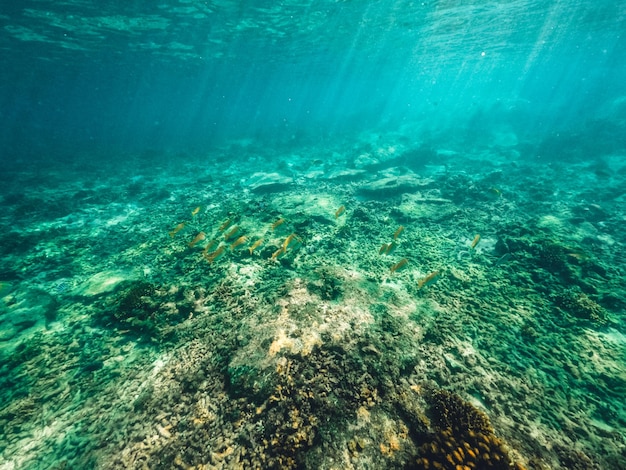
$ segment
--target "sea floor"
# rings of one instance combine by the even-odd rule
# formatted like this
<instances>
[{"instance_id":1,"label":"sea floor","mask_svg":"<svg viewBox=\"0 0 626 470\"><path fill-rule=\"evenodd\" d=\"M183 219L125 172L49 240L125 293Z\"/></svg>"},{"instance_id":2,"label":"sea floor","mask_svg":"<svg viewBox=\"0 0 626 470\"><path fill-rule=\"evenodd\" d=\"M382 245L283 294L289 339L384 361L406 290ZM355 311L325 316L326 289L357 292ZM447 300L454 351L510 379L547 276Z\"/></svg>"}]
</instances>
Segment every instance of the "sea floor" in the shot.
<instances>
[{"instance_id":1,"label":"sea floor","mask_svg":"<svg viewBox=\"0 0 626 470\"><path fill-rule=\"evenodd\" d=\"M6 169L0 179L0 469L118 468L145 469L282 468L338 469L433 468L626 469L626 155L607 155L589 162L576 158L527 158L511 143L464 150L413 143L404 135L389 133L303 145L264 145L251 141L238 141L203 155L153 153L100 162L78 156L62 164Z\"/></svg>"}]
</instances>

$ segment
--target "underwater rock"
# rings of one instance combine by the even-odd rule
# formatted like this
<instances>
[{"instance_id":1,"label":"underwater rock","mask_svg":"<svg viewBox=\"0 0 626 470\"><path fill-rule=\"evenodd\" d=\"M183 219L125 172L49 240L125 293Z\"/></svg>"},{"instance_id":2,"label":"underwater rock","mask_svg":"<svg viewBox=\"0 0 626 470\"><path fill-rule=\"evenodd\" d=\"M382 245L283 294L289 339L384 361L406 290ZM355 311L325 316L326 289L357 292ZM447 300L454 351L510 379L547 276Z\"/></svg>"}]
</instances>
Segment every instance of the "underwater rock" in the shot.
<instances>
[{"instance_id":1,"label":"underwater rock","mask_svg":"<svg viewBox=\"0 0 626 470\"><path fill-rule=\"evenodd\" d=\"M402 196L401 204L394 210L400 220L415 220L435 218L448 217L452 214L458 211L457 207L453 205L450 199L429 196L425 197L419 193L415 194L404 193Z\"/></svg>"},{"instance_id":2,"label":"underwater rock","mask_svg":"<svg viewBox=\"0 0 626 470\"><path fill-rule=\"evenodd\" d=\"M428 145L426 144L418 147L408 149L398 157L399 162L398 163L416 171L420 170L427 164L437 161L438 152Z\"/></svg>"},{"instance_id":3,"label":"underwater rock","mask_svg":"<svg viewBox=\"0 0 626 470\"><path fill-rule=\"evenodd\" d=\"M363 196L375 198L391 198L406 193L415 192L424 189L434 187L434 180L428 179L423 179L413 175L401 175L381 178L360 186L359 191Z\"/></svg>"},{"instance_id":4,"label":"underwater rock","mask_svg":"<svg viewBox=\"0 0 626 470\"><path fill-rule=\"evenodd\" d=\"M359 155L355 157L352 163L356 169L364 169L369 170L375 167L380 164L380 159L368 152Z\"/></svg>"},{"instance_id":5,"label":"underwater rock","mask_svg":"<svg viewBox=\"0 0 626 470\"><path fill-rule=\"evenodd\" d=\"M0 236L0 255L7 256L20 256L32 250L32 238L26 233L24 234L12 231L8 231Z\"/></svg>"},{"instance_id":6,"label":"underwater rock","mask_svg":"<svg viewBox=\"0 0 626 470\"><path fill-rule=\"evenodd\" d=\"M246 184L252 192L259 194L283 191L289 188L293 183L293 178L276 173L271 173L257 172L252 175Z\"/></svg>"},{"instance_id":7,"label":"underwater rock","mask_svg":"<svg viewBox=\"0 0 626 470\"><path fill-rule=\"evenodd\" d=\"M436 428L443 429L449 429L458 434L464 434L471 431L489 434L492 430L488 417L480 410L476 408L470 403L465 401L458 395L450 391L439 389L435 389L428 395L427 399L431 406L431 422Z\"/></svg>"},{"instance_id":8,"label":"underwater rock","mask_svg":"<svg viewBox=\"0 0 626 470\"><path fill-rule=\"evenodd\" d=\"M303 193L298 194L288 193L283 195L279 195L272 199L271 207L279 213L288 214L295 214L287 218L298 224L302 222L309 222L314 221L323 224L334 224L336 220L334 214L337 209L341 204L341 200L334 195L325 193Z\"/></svg>"},{"instance_id":9,"label":"underwater rock","mask_svg":"<svg viewBox=\"0 0 626 470\"><path fill-rule=\"evenodd\" d=\"M113 291L118 287L120 283L128 279L125 274L117 271L104 271L94 275L86 281L84 285L77 290L76 294L89 297L94 296Z\"/></svg>"},{"instance_id":10,"label":"underwater rock","mask_svg":"<svg viewBox=\"0 0 626 470\"><path fill-rule=\"evenodd\" d=\"M553 273L559 273L567 269L566 256L566 251L564 247L555 243L547 242L539 243L532 247L536 257L537 265Z\"/></svg>"}]
</instances>

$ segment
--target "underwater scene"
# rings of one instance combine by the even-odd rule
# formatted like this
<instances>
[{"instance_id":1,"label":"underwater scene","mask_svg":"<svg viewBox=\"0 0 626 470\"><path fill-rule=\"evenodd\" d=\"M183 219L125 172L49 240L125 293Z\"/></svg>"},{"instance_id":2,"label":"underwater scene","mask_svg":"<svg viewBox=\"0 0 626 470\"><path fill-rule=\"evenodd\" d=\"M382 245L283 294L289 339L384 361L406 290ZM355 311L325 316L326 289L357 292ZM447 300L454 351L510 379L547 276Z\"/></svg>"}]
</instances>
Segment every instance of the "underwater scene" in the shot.
<instances>
[{"instance_id":1,"label":"underwater scene","mask_svg":"<svg viewBox=\"0 0 626 470\"><path fill-rule=\"evenodd\" d=\"M0 19L0 470L123 469L279 469L626 470L626 3L614 0L317 0L174 0L144 1L25 0L1 2Z\"/></svg>"}]
</instances>

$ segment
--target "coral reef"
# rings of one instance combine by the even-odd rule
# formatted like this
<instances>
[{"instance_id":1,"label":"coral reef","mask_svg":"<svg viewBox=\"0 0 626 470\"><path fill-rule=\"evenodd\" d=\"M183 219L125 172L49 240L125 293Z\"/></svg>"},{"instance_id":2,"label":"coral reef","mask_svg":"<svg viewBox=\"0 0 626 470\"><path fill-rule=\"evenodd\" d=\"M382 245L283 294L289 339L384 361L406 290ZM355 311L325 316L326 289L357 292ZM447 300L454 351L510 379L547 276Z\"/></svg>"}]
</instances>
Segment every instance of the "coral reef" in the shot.
<instances>
[{"instance_id":1,"label":"coral reef","mask_svg":"<svg viewBox=\"0 0 626 470\"><path fill-rule=\"evenodd\" d=\"M591 166L540 166L497 153L432 147L393 135L371 135L364 140L297 149L237 143L187 165L169 165L167 153L145 155L160 162L109 166L97 181L67 173L65 181L36 178L38 187L21 197L21 177L5 178L0 247L0 456L11 468L157 468L393 468L494 469L625 468L621 431L626 425L624 358L624 237L622 213L625 167L618 157L607 162L601 186ZM274 178L277 170L290 181Z\"/></svg>"},{"instance_id":2,"label":"coral reef","mask_svg":"<svg viewBox=\"0 0 626 470\"><path fill-rule=\"evenodd\" d=\"M141 281L123 281L116 285L112 292L97 300L102 306L102 316L95 318L95 322L113 325L120 329L151 337L163 337L171 327L177 324L189 315L193 310L193 299L188 297L194 292L176 288L166 291L149 282Z\"/></svg>"},{"instance_id":3,"label":"coral reef","mask_svg":"<svg viewBox=\"0 0 626 470\"><path fill-rule=\"evenodd\" d=\"M513 463L503 442L496 437L487 416L468 402L464 401L460 396L446 390L434 389L426 396L430 406L431 421L434 431L431 440L421 446L415 468L422 469L438 469L455 470L480 469L523 470L521 466Z\"/></svg>"},{"instance_id":4,"label":"coral reef","mask_svg":"<svg viewBox=\"0 0 626 470\"><path fill-rule=\"evenodd\" d=\"M574 289L569 289L553 295L553 300L556 306L564 312L579 319L588 320L599 325L603 325L607 324L608 320L607 312L596 302L583 293Z\"/></svg>"}]
</instances>

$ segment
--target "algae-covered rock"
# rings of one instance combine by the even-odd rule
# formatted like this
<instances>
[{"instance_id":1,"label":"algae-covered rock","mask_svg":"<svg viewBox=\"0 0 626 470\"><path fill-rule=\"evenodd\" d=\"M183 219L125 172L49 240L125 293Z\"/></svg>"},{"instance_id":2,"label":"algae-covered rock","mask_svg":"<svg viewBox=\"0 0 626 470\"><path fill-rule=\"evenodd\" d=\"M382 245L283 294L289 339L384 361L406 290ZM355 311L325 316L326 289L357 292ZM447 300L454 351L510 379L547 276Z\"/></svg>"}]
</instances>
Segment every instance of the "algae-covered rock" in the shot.
<instances>
[{"instance_id":1,"label":"algae-covered rock","mask_svg":"<svg viewBox=\"0 0 626 470\"><path fill-rule=\"evenodd\" d=\"M291 193L275 197L272 202L272 207L287 218L300 223L304 221L313 221L325 224L333 223L337 220L335 217L335 213L342 204L342 200L335 195L326 193L319 192L317 193Z\"/></svg>"},{"instance_id":2,"label":"algae-covered rock","mask_svg":"<svg viewBox=\"0 0 626 470\"><path fill-rule=\"evenodd\" d=\"M89 278L82 286L77 289L76 294L88 297L96 296L108 292L112 292L124 281L130 279L126 273L119 271L103 271L96 274Z\"/></svg>"},{"instance_id":3,"label":"algae-covered rock","mask_svg":"<svg viewBox=\"0 0 626 470\"><path fill-rule=\"evenodd\" d=\"M451 200L433 196L426 197L419 193L415 194L406 193L402 195L402 201L395 210L402 219L412 221L412 220L429 219L434 218L439 219L452 216L459 209L453 205Z\"/></svg>"},{"instance_id":4,"label":"algae-covered rock","mask_svg":"<svg viewBox=\"0 0 626 470\"><path fill-rule=\"evenodd\" d=\"M403 175L399 176L391 176L378 179L363 185L359 188L359 192L364 196L378 198L391 198L402 194L430 188L434 185L434 181L430 179L423 179L413 175Z\"/></svg>"},{"instance_id":5,"label":"algae-covered rock","mask_svg":"<svg viewBox=\"0 0 626 470\"><path fill-rule=\"evenodd\" d=\"M252 192L260 194L283 191L289 188L293 182L293 178L277 173L270 173L258 172L253 174L247 182L247 185Z\"/></svg>"}]
</instances>

